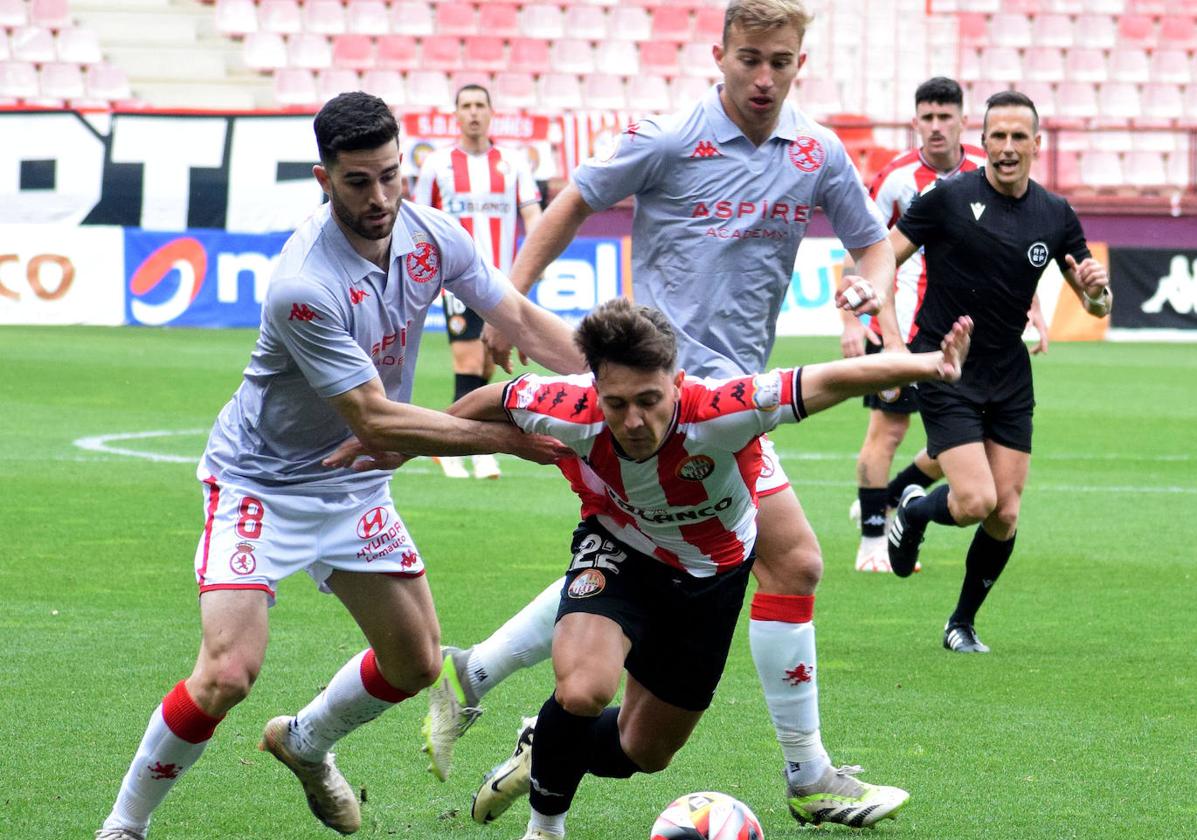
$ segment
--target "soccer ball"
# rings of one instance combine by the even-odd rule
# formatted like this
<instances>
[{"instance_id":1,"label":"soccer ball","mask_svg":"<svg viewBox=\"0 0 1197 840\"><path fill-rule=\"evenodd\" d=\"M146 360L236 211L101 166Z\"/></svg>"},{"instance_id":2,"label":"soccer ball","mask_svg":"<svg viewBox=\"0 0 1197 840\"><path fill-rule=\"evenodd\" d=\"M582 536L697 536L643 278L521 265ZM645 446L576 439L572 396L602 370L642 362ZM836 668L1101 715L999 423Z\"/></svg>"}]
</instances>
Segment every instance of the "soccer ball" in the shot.
<instances>
[{"instance_id":1,"label":"soccer ball","mask_svg":"<svg viewBox=\"0 0 1197 840\"><path fill-rule=\"evenodd\" d=\"M717 792L696 792L679 797L664 810L653 825L649 840L764 840L764 833L758 819L745 804L726 794Z\"/></svg>"}]
</instances>

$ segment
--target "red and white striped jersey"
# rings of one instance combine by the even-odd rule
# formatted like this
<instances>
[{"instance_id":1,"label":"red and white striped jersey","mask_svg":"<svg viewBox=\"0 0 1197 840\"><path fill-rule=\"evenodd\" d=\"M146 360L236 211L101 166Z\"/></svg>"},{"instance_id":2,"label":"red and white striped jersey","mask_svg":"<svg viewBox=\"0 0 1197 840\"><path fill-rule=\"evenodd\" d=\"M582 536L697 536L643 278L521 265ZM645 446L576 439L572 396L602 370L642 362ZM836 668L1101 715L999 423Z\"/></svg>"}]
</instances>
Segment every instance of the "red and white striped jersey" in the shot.
<instances>
[{"instance_id":1,"label":"red and white striped jersey","mask_svg":"<svg viewBox=\"0 0 1197 840\"><path fill-rule=\"evenodd\" d=\"M902 216L916 197L939 179L979 168L986 163L986 153L979 147L963 144L961 161L952 172L942 172L928 163L918 148L898 156L881 170L873 180L869 191L890 228ZM918 330L914 322L925 291L927 273L921 248L899 267L895 278L894 299L899 329L908 344L915 336ZM880 336L879 319L873 318L869 326Z\"/></svg>"},{"instance_id":2,"label":"red and white striped jersey","mask_svg":"<svg viewBox=\"0 0 1197 840\"><path fill-rule=\"evenodd\" d=\"M582 502L581 518L596 517L604 527L630 547L696 577L708 577L745 562L756 539L757 478L761 468L761 436L783 422L797 422L807 416L801 398L801 367L723 380L685 377L673 421L658 451L640 462L624 455L602 416L592 374L552 377L529 374L510 382L504 391L503 402L509 417L522 431L554 436L578 455L558 464Z\"/></svg>"},{"instance_id":3,"label":"red and white striped jersey","mask_svg":"<svg viewBox=\"0 0 1197 840\"><path fill-rule=\"evenodd\" d=\"M428 154L421 168L414 191L414 200L443 210L457 219L475 241L483 255L504 273L509 273L516 252L516 219L519 209L540 201L540 194L524 152L493 146L483 154L469 154L455 146L438 148Z\"/></svg>"}]
</instances>

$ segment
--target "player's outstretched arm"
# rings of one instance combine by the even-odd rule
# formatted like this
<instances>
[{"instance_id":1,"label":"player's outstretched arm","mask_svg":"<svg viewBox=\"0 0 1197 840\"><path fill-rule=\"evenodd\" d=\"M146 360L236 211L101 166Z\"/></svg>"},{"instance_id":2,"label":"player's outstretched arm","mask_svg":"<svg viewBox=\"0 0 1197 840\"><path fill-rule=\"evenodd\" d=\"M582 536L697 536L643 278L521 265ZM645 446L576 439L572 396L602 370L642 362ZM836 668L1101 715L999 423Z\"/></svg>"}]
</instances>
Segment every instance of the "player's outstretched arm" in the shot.
<instances>
[{"instance_id":1,"label":"player's outstretched arm","mask_svg":"<svg viewBox=\"0 0 1197 840\"><path fill-rule=\"evenodd\" d=\"M1072 255L1068 253L1065 257L1066 269L1063 276L1076 293L1085 309L1089 314L1099 318L1108 315L1112 307L1112 293L1109 287L1109 278L1105 266L1090 256L1078 263Z\"/></svg>"},{"instance_id":2,"label":"player's outstretched arm","mask_svg":"<svg viewBox=\"0 0 1197 840\"><path fill-rule=\"evenodd\" d=\"M973 325L972 318L963 315L953 326L942 342L940 350L926 353L887 353L803 366L801 379L802 399L808 415L838 404L846 399L918 381L933 380L952 382L959 380L964 362L968 353Z\"/></svg>"},{"instance_id":3,"label":"player's outstretched arm","mask_svg":"<svg viewBox=\"0 0 1197 840\"><path fill-rule=\"evenodd\" d=\"M896 264L894 258L892 245L888 239L884 238L864 248L851 249L850 253L859 276L842 292L843 300L837 295L836 306L848 309L856 314L877 314L893 285Z\"/></svg>"},{"instance_id":4,"label":"player's outstretched arm","mask_svg":"<svg viewBox=\"0 0 1197 840\"><path fill-rule=\"evenodd\" d=\"M587 370L585 359L573 343L573 330L559 317L534 303L528 298L514 290L509 290L494 308L481 314L488 325L492 325L518 343L522 352L554 372L561 374L580 373ZM505 369L511 372L509 358Z\"/></svg>"}]
</instances>

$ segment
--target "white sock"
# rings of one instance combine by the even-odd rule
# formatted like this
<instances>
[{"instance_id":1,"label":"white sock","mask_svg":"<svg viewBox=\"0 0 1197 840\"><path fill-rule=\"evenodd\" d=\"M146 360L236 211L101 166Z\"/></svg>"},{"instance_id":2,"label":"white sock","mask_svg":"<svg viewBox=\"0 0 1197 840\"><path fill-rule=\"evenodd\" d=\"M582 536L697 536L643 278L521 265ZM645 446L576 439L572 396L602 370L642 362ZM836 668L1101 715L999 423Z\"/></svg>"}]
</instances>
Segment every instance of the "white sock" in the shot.
<instances>
[{"instance_id":1,"label":"white sock","mask_svg":"<svg viewBox=\"0 0 1197 840\"><path fill-rule=\"evenodd\" d=\"M528 825L528 830L537 829L559 835L564 836L565 832L565 821L567 812L555 815L546 815L539 812L535 809L530 809L530 817Z\"/></svg>"},{"instance_id":2,"label":"white sock","mask_svg":"<svg viewBox=\"0 0 1197 840\"><path fill-rule=\"evenodd\" d=\"M298 755L305 761L319 762L336 742L360 726L376 718L400 701L410 696L385 682L378 670L372 649L367 649L351 659L338 671L325 689L305 707L298 712L290 730L291 743Z\"/></svg>"},{"instance_id":3,"label":"white sock","mask_svg":"<svg viewBox=\"0 0 1197 840\"><path fill-rule=\"evenodd\" d=\"M180 683L153 712L134 758L124 778L113 809L103 824L104 829L126 829L145 834L153 812L166 796L179 778L199 759L205 748L217 720L205 715L194 705ZM171 719L182 734L194 738L198 732L209 736L197 742L181 737L169 726L163 713L166 706L170 706Z\"/></svg>"},{"instance_id":4,"label":"white sock","mask_svg":"<svg viewBox=\"0 0 1197 840\"><path fill-rule=\"evenodd\" d=\"M818 702L814 623L751 619L749 625L750 647L783 755L787 763L799 765L796 775L791 774L791 781L801 784L814 782L831 763L821 742Z\"/></svg>"},{"instance_id":5,"label":"white sock","mask_svg":"<svg viewBox=\"0 0 1197 840\"><path fill-rule=\"evenodd\" d=\"M553 631L564 578L554 582L485 640L473 646L468 662L467 673L470 686L479 699L496 685L516 671L537 664L551 656Z\"/></svg>"}]
</instances>

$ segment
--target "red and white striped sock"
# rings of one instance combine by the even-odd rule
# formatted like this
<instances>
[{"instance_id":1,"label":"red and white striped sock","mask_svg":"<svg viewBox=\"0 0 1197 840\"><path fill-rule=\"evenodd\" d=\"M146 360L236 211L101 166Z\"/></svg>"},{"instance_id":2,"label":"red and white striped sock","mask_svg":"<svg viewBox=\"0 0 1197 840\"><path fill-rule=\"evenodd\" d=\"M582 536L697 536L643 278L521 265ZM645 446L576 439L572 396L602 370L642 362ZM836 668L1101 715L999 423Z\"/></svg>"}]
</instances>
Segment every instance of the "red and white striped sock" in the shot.
<instances>
[{"instance_id":1,"label":"red and white striped sock","mask_svg":"<svg viewBox=\"0 0 1197 840\"><path fill-rule=\"evenodd\" d=\"M196 704L186 688L184 681L180 681L166 696L152 715L136 754L124 778L112 811L103 824L104 828L126 828L144 834L149 824L152 813L163 800L178 779L199 759L215 729L222 719L209 716Z\"/></svg>"},{"instance_id":2,"label":"red and white striped sock","mask_svg":"<svg viewBox=\"0 0 1197 840\"><path fill-rule=\"evenodd\" d=\"M373 649L368 648L347 662L336 674L325 689L297 714L291 729L291 742L297 754L306 761L320 761L336 742L355 729L379 716L394 705L411 696L387 682L378 667Z\"/></svg>"}]
</instances>

